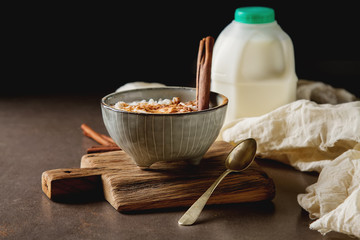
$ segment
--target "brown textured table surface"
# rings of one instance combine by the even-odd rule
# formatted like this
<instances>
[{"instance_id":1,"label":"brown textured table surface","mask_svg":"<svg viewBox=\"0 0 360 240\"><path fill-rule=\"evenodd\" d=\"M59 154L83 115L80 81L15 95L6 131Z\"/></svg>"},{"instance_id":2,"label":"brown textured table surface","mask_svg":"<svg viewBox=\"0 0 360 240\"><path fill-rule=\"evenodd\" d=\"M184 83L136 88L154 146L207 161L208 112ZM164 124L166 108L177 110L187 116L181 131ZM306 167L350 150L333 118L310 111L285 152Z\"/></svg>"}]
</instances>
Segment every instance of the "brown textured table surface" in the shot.
<instances>
[{"instance_id":1,"label":"brown textured table surface","mask_svg":"<svg viewBox=\"0 0 360 240\"><path fill-rule=\"evenodd\" d=\"M110 204L102 200L83 203L69 204L52 202L42 193L40 180L42 172L50 169L79 167L81 155L85 154L86 148L95 145L93 141L82 135L80 128L81 123L86 123L97 131L107 133L101 119L100 105L100 96L40 96L36 97L0 97L0 239L208 239L313 239L352 239L344 234L330 233L325 236L308 228L311 221L306 213L298 204L296 198L298 193L304 192L305 188L316 181L318 175L296 171L288 166L269 160L257 161L274 181L276 186L276 197L270 202L266 202L211 206L206 206L196 225L189 227L178 226L177 221L187 209L175 209L127 214L117 213Z\"/></svg>"}]
</instances>

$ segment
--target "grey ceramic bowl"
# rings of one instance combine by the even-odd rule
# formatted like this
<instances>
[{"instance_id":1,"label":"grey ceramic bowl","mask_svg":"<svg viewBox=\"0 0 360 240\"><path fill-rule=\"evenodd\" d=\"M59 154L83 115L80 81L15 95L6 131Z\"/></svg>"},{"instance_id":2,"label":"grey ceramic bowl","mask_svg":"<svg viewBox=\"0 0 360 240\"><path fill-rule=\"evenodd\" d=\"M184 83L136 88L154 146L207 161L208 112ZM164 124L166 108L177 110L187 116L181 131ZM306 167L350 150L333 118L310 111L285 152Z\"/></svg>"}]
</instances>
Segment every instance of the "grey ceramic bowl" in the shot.
<instances>
[{"instance_id":1,"label":"grey ceramic bowl","mask_svg":"<svg viewBox=\"0 0 360 240\"><path fill-rule=\"evenodd\" d=\"M225 116L228 100L225 96L217 93L211 92L210 97L210 108L206 110L186 113L163 114L143 113L137 113L114 109L111 106L120 101L128 102L154 99L154 100L178 97L184 102L196 99L196 88L174 87L167 87L165 88L152 88L131 90L109 94L103 98L101 103L103 119L106 127L110 135L119 147L129 154L137 165L141 167L148 167L154 163L160 161L174 161L185 160L193 164L199 164L202 157L216 139L223 124Z\"/></svg>"}]
</instances>

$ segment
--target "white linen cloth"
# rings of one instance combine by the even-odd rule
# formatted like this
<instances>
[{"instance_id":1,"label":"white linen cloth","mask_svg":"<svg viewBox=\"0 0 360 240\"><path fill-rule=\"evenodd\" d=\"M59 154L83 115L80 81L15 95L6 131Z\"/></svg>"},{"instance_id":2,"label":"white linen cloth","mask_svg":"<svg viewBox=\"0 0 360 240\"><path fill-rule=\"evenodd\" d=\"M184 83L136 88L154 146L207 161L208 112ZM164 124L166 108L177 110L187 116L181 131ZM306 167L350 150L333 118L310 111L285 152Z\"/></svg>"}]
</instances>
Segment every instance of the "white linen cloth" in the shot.
<instances>
[{"instance_id":1,"label":"white linen cloth","mask_svg":"<svg viewBox=\"0 0 360 240\"><path fill-rule=\"evenodd\" d=\"M349 102L356 100L356 96L341 88L335 88L329 85L322 82L305 80L300 78L297 85L297 99L305 99L314 101L321 104L327 103L334 104Z\"/></svg>"},{"instance_id":2,"label":"white linen cloth","mask_svg":"<svg viewBox=\"0 0 360 240\"><path fill-rule=\"evenodd\" d=\"M119 92L128 90L144 88L152 88L161 87L165 87L166 85L159 83L138 82L129 82L119 87L115 92Z\"/></svg>"},{"instance_id":3,"label":"white linen cloth","mask_svg":"<svg viewBox=\"0 0 360 240\"><path fill-rule=\"evenodd\" d=\"M289 164L302 171L316 171L320 172L325 165L349 149L353 149L356 144L360 142L360 101L358 101L335 105L325 104L320 104L307 100L297 100L297 101L281 107L267 114L257 117L238 119L226 125L222 130L221 135L222 139L229 142L236 143L246 138L251 137L258 141L258 155L263 158L267 158L277 160Z\"/></svg>"},{"instance_id":4,"label":"white linen cloth","mask_svg":"<svg viewBox=\"0 0 360 240\"><path fill-rule=\"evenodd\" d=\"M330 231L336 231L355 236L360 238L360 101L345 103L336 105L320 104L307 100L298 100L259 117L237 119L223 128L220 138L226 141L236 143L243 139L250 137L255 138L258 144L258 156L276 160L289 164L302 171L320 171L318 182L308 187L306 193L298 195L298 203L309 212L311 218L319 218L310 225L310 229L315 229L324 234Z\"/></svg>"},{"instance_id":5,"label":"white linen cloth","mask_svg":"<svg viewBox=\"0 0 360 240\"><path fill-rule=\"evenodd\" d=\"M310 228L317 230L323 234L325 234L330 231L336 231L356 236L360 238L360 143L353 150L349 150L342 154L330 163L325 166L320 173L318 182L310 186L306 190L307 194L298 194L298 201L301 206L310 213L310 218L317 220L310 224Z\"/></svg>"}]
</instances>

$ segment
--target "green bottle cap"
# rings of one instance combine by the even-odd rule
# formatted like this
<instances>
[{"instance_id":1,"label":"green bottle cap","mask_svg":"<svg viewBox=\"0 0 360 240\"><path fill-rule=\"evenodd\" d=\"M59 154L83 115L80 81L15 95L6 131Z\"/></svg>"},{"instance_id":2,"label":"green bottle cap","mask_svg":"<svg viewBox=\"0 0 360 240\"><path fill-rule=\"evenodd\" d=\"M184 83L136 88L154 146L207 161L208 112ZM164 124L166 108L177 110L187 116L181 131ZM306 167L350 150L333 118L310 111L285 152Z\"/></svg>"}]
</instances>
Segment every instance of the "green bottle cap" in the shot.
<instances>
[{"instance_id":1,"label":"green bottle cap","mask_svg":"<svg viewBox=\"0 0 360 240\"><path fill-rule=\"evenodd\" d=\"M273 9L272 8L264 7L243 7L241 8L237 8L235 12L235 21L242 23L253 24L257 24L270 23L275 21L275 13Z\"/></svg>"}]
</instances>

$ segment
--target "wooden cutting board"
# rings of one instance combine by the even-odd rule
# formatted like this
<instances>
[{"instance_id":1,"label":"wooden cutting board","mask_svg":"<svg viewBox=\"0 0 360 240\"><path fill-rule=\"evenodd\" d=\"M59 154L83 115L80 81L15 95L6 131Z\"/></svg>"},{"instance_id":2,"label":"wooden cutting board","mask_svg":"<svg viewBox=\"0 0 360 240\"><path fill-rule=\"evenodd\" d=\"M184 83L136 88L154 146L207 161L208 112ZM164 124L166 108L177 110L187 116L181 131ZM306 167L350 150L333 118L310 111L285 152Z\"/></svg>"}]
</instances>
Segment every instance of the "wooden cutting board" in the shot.
<instances>
[{"instance_id":1,"label":"wooden cutting board","mask_svg":"<svg viewBox=\"0 0 360 240\"><path fill-rule=\"evenodd\" d=\"M213 144L198 166L192 166L185 162L174 162L170 163L162 162L155 163L149 169L142 169L135 165L129 156L123 151L117 151L84 155L81 160L81 168L73 169L56 169L43 172L42 177L42 190L51 199L55 201L74 201L90 198L95 195L103 194L105 198L116 210L121 212L163 208L188 207L208 188L225 169L224 161L233 146L228 143L219 141ZM250 202L266 200L271 200L275 195L275 187L273 181L254 161L251 166L243 172L231 173L222 181L209 199L208 204L216 204Z\"/></svg>"}]
</instances>

